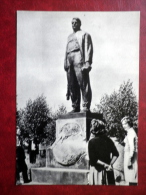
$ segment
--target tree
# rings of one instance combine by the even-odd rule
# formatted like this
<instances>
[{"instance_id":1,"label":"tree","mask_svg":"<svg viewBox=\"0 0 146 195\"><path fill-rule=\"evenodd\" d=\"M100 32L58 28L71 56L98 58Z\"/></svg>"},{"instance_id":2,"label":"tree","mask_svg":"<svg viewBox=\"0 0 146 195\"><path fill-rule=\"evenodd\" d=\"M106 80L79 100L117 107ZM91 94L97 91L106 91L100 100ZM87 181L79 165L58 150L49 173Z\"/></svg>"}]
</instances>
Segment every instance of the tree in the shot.
<instances>
[{"instance_id":1,"label":"tree","mask_svg":"<svg viewBox=\"0 0 146 195\"><path fill-rule=\"evenodd\" d=\"M27 138L29 137L29 133L26 131L25 124L25 110L23 109L21 109L16 112L16 116L17 130L18 130L19 128L20 132L19 138L21 145L23 145L23 141Z\"/></svg>"},{"instance_id":2,"label":"tree","mask_svg":"<svg viewBox=\"0 0 146 195\"><path fill-rule=\"evenodd\" d=\"M28 101L25 108L18 111L17 123L17 124L21 131L21 135L24 139L27 138L37 138L40 143L46 136L45 132L44 130L48 123L52 120L50 116L50 109L47 104L46 101L45 97L42 95L41 95L33 101L30 98Z\"/></svg>"},{"instance_id":3,"label":"tree","mask_svg":"<svg viewBox=\"0 0 146 195\"><path fill-rule=\"evenodd\" d=\"M46 140L46 144L48 145L52 145L54 142L56 138L56 120L60 117L58 116L63 115L67 113L66 107L62 104L63 105L59 105L58 109L53 113L51 113L51 116L53 120L49 123L47 125L45 129L46 134L48 138Z\"/></svg>"},{"instance_id":4,"label":"tree","mask_svg":"<svg viewBox=\"0 0 146 195\"><path fill-rule=\"evenodd\" d=\"M122 127L121 123L121 119L125 116L130 116L133 121L135 130L137 130L138 122L138 105L137 101L136 96L133 91L132 81L131 83L129 79L127 82L125 82L122 84L117 92L115 91L110 95L105 94L101 99L99 105L96 105L96 111L103 114L103 116L107 123L109 136L110 135L112 136L116 136L119 140L122 140L124 137L125 133Z\"/></svg>"},{"instance_id":5,"label":"tree","mask_svg":"<svg viewBox=\"0 0 146 195\"><path fill-rule=\"evenodd\" d=\"M60 105L58 109L53 113L51 109L47 104L46 99L42 94L41 96L37 97L33 102L30 98L26 104L26 107L23 109L18 110L16 114L17 121L17 125L21 132L21 136L20 134L21 140L37 139L39 143L40 142L46 143L47 145L51 145L55 141L56 135L56 120L58 119L59 115L65 114L67 113L66 108L64 105Z\"/></svg>"},{"instance_id":6,"label":"tree","mask_svg":"<svg viewBox=\"0 0 146 195\"><path fill-rule=\"evenodd\" d=\"M67 113L66 107L62 104L63 105L59 105L57 110L52 114L52 117L54 120L59 119L57 118L61 115L63 115Z\"/></svg>"}]
</instances>

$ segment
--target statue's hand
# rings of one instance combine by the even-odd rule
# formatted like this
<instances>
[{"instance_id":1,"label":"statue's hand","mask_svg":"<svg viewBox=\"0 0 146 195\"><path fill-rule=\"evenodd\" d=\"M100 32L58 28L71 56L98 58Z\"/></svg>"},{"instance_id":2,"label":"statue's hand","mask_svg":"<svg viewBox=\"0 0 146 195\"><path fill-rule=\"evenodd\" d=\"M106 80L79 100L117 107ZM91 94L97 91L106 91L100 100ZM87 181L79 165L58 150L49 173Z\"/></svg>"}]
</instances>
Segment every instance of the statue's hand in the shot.
<instances>
[{"instance_id":1,"label":"statue's hand","mask_svg":"<svg viewBox=\"0 0 146 195\"><path fill-rule=\"evenodd\" d=\"M90 72L90 71L92 68L89 62L86 62L82 68L80 69L84 72L85 71Z\"/></svg>"}]
</instances>

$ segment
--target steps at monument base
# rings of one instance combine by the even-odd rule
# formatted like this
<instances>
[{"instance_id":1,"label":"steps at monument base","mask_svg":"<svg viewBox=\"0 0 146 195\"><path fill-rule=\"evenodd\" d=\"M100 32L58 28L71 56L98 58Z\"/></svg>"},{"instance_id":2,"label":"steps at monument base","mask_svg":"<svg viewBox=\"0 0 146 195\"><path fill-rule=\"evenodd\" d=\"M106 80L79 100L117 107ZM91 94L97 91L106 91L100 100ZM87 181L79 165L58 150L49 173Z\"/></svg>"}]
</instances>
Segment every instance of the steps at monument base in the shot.
<instances>
[{"instance_id":1,"label":"steps at monument base","mask_svg":"<svg viewBox=\"0 0 146 195\"><path fill-rule=\"evenodd\" d=\"M44 167L42 168L33 168L31 169L32 183L44 184L48 183L48 185L70 185L68 184L75 185L87 185L88 183L88 176L89 170L81 169L71 169L53 168Z\"/></svg>"}]
</instances>

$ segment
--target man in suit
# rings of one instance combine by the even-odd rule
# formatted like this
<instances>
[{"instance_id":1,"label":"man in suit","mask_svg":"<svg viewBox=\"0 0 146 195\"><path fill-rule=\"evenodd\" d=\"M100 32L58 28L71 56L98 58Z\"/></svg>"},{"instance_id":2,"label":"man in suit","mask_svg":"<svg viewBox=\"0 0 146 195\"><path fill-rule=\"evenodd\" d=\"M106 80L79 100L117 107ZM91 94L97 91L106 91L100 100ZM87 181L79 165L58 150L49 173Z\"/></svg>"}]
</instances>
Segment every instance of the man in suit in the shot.
<instances>
[{"instance_id":1,"label":"man in suit","mask_svg":"<svg viewBox=\"0 0 146 195\"><path fill-rule=\"evenodd\" d=\"M73 32L68 38L67 42L66 51L65 57L64 68L67 73L68 87L67 99L69 99L69 96L71 96L73 110L70 112L80 112L80 105L81 95L80 91L82 92L83 106L83 111L85 112L90 111L90 107L92 96L91 88L90 85L89 72L91 69L92 60L93 52L93 47L91 37L88 33L84 32L80 29L81 25L81 22L79 18L73 18L72 20L72 24Z\"/></svg>"}]
</instances>

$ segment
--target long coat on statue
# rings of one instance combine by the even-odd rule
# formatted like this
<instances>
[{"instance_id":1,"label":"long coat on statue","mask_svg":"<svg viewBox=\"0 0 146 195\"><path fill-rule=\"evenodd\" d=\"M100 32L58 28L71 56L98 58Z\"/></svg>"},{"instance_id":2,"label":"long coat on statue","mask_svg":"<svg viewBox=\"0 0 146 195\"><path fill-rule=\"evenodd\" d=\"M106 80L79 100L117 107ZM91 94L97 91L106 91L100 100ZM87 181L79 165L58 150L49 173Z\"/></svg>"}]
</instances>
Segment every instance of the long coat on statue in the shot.
<instances>
[{"instance_id":1,"label":"long coat on statue","mask_svg":"<svg viewBox=\"0 0 146 195\"><path fill-rule=\"evenodd\" d=\"M83 59L83 63L87 62L91 62L89 63L92 64L93 50L93 45L92 43L91 36L87 33L81 30L80 30L75 33L71 33L73 34L69 35L67 43L68 45L69 40L70 42L71 37L75 35L78 41L80 48L81 54ZM67 49L66 51L65 59L64 63L64 67L65 69L68 68L67 57Z\"/></svg>"}]
</instances>

